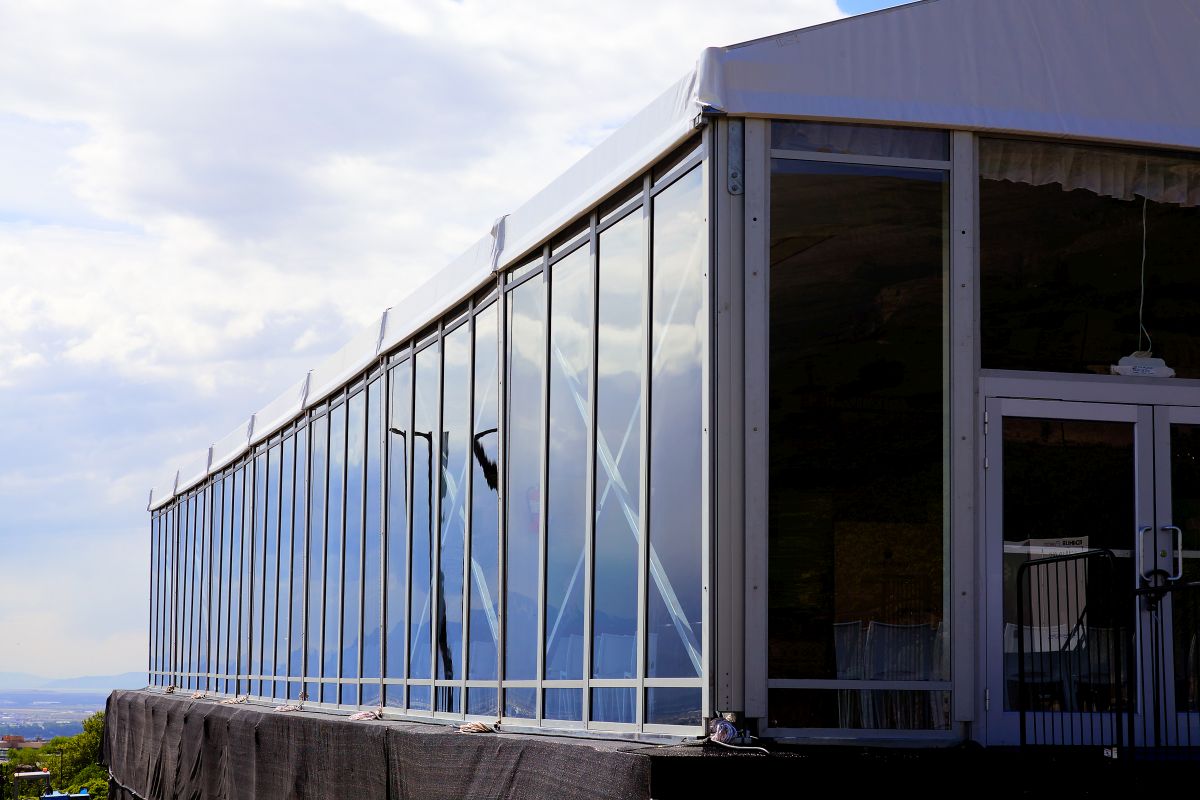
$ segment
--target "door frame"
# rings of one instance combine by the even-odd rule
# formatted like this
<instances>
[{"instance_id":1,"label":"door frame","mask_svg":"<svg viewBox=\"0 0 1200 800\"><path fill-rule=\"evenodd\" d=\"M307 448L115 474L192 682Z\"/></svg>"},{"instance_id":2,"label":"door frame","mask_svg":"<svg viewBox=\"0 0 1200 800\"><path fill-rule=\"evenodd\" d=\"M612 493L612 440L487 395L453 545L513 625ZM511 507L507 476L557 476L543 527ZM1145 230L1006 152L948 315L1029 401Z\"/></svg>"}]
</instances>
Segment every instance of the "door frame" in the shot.
<instances>
[{"instance_id":1,"label":"door frame","mask_svg":"<svg viewBox=\"0 0 1200 800\"><path fill-rule=\"evenodd\" d=\"M1155 516L1155 506L1169 509L1170 481L1155 482L1155 470L1169 469L1169 450L1163 444L1171 422L1200 423L1200 380L1125 378L1117 376L1028 373L983 370L979 383L979 461L977 495L978 567L984 589L978 624L979 721L977 738L989 745L1017 744L1019 734L1017 713L1003 711L1003 653L1002 632L1003 574L998 565L1002 556L1002 508L997 508L1003 486L1002 436L987 436L989 424L996 433L1004 415L1086 420L1127 421L1135 423L1135 504L1138 527L1166 525ZM1130 534L1130 551L1136 547L1134 532ZM1137 618L1140 628L1144 611L1139 607Z\"/></svg>"}]
</instances>

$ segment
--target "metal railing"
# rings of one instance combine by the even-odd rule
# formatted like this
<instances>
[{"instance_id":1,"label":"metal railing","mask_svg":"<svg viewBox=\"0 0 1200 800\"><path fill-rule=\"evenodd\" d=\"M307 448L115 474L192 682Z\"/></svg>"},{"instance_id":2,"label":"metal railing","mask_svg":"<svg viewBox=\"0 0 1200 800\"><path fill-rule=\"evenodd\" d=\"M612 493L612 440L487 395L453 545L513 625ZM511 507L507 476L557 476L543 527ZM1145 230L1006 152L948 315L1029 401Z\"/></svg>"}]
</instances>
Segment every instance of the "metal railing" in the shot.
<instances>
[{"instance_id":1,"label":"metal railing","mask_svg":"<svg viewBox=\"0 0 1200 800\"><path fill-rule=\"evenodd\" d=\"M1005 658L1009 660L1014 649L1016 665L1006 664L1006 674L1016 676L1015 696L1011 699L1020 714L1020 745L1097 746L1120 749L1129 741L1130 679L1134 673L1132 657L1134 636L1131 599L1111 550L1093 549L1030 560L1020 565L1017 574L1016 620L1006 628Z\"/></svg>"}]
</instances>

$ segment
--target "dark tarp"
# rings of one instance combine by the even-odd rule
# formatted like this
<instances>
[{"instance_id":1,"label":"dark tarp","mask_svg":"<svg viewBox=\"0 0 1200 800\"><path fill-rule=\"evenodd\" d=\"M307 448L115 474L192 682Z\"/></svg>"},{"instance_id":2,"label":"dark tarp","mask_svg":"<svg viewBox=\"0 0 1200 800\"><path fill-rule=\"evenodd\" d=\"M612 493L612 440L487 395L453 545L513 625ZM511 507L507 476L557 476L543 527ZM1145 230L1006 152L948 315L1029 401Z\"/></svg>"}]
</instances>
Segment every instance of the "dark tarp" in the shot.
<instances>
[{"instance_id":1,"label":"dark tarp","mask_svg":"<svg viewBox=\"0 0 1200 800\"><path fill-rule=\"evenodd\" d=\"M116 691L108 698L103 753L113 778L109 795L117 800L180 798L279 799L450 798L556 798L596 800L649 797L651 761L644 755L625 752L631 743L511 734L461 734L445 725L382 721L352 722L343 717L310 711L277 714L265 706L233 705L144 691Z\"/></svg>"}]
</instances>

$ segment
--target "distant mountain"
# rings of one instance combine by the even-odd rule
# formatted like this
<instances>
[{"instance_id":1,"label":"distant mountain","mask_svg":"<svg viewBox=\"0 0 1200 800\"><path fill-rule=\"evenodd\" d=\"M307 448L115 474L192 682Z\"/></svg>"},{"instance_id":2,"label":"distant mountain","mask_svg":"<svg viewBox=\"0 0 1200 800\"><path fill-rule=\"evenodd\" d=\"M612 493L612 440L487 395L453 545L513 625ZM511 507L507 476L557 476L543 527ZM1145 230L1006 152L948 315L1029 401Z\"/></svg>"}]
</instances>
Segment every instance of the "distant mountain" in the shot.
<instances>
[{"instance_id":1,"label":"distant mountain","mask_svg":"<svg viewBox=\"0 0 1200 800\"><path fill-rule=\"evenodd\" d=\"M0 691L17 690L21 690L41 687L47 680L46 678L28 673L18 672L0 672Z\"/></svg>"},{"instance_id":2,"label":"distant mountain","mask_svg":"<svg viewBox=\"0 0 1200 800\"><path fill-rule=\"evenodd\" d=\"M87 676L58 679L52 679L27 673L15 672L0 672L0 691L28 690L35 689L70 690L74 689L107 691L117 689L143 688L146 684L146 674L139 672L128 672L117 675L97 676Z\"/></svg>"},{"instance_id":3,"label":"distant mountain","mask_svg":"<svg viewBox=\"0 0 1200 800\"><path fill-rule=\"evenodd\" d=\"M86 676L62 679L49 679L37 688L50 689L81 689L100 690L133 689L142 688L147 685L147 675L142 672L127 672L116 675L100 676Z\"/></svg>"}]
</instances>

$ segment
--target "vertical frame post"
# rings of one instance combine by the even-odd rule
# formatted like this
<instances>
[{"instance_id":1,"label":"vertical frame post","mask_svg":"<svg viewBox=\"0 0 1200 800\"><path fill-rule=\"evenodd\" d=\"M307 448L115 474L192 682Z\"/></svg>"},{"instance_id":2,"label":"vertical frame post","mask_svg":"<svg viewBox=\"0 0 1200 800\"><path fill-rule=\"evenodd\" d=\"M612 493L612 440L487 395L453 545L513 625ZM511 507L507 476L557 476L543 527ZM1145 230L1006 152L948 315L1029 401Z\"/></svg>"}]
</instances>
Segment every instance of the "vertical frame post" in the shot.
<instances>
[{"instance_id":1,"label":"vertical frame post","mask_svg":"<svg viewBox=\"0 0 1200 800\"><path fill-rule=\"evenodd\" d=\"M744 405L745 419L742 430L745 452L744 487L745 613L745 713L748 718L765 718L767 714L768 515L769 329L769 265L770 121L747 118L745 122L745 188L743 221L744 243L743 281L745 322L742 357L744 361Z\"/></svg>"}]
</instances>

